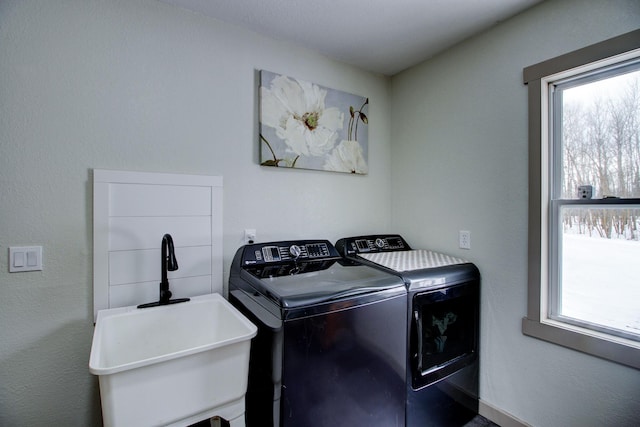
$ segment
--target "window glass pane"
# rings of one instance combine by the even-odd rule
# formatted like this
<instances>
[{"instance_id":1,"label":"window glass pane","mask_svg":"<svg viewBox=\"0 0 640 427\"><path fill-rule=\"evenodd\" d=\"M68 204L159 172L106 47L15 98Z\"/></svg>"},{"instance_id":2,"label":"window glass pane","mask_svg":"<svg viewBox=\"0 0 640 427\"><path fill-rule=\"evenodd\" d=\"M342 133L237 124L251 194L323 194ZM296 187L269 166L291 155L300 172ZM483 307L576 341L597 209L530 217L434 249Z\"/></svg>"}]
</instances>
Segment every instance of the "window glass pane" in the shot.
<instances>
[{"instance_id":1,"label":"window glass pane","mask_svg":"<svg viewBox=\"0 0 640 427\"><path fill-rule=\"evenodd\" d=\"M561 200L587 198L599 199L608 198L610 203L622 203L622 199L640 198L640 63L637 61L593 71L555 83L553 95L553 139L552 198L559 200L560 211L556 213L552 242L556 245L552 262L554 274L550 286L550 313L553 318L585 327L640 341L640 244L638 228L640 224L640 205L616 205L582 206L564 204Z\"/></svg>"},{"instance_id":2,"label":"window glass pane","mask_svg":"<svg viewBox=\"0 0 640 427\"><path fill-rule=\"evenodd\" d=\"M561 140L562 147L557 152L562 160L559 169L561 180L560 198L567 199L579 198L578 186L589 185L593 186L593 198L612 196L627 198L640 198L640 64L636 63L621 69L603 71L566 82L557 85L556 94L561 100L561 111L556 111L556 117L560 117L561 127L554 132L556 141Z\"/></svg>"},{"instance_id":3,"label":"window glass pane","mask_svg":"<svg viewBox=\"0 0 640 427\"><path fill-rule=\"evenodd\" d=\"M560 237L561 263L558 291L558 303L556 315L569 318L597 330L599 325L616 331L606 331L640 341L640 242L637 229L640 225L640 206L634 205L629 207L577 207L565 206L561 207L562 232Z\"/></svg>"}]
</instances>

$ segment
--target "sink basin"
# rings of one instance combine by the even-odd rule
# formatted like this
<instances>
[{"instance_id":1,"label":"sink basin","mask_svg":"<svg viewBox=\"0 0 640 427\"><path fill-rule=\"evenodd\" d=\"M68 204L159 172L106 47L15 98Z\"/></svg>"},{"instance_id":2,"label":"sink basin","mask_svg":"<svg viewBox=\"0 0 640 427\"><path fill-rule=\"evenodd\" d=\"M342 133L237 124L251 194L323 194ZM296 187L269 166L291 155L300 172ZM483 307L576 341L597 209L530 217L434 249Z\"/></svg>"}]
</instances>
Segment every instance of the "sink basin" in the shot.
<instances>
[{"instance_id":1,"label":"sink basin","mask_svg":"<svg viewBox=\"0 0 640 427\"><path fill-rule=\"evenodd\" d=\"M99 377L104 426L159 425L186 425L217 415L231 421L235 419L242 420L236 425L244 425L244 397L246 392L250 342L258 329L218 293L194 298L184 303L141 309L134 306L98 311L89 364L90 372Z\"/></svg>"}]
</instances>

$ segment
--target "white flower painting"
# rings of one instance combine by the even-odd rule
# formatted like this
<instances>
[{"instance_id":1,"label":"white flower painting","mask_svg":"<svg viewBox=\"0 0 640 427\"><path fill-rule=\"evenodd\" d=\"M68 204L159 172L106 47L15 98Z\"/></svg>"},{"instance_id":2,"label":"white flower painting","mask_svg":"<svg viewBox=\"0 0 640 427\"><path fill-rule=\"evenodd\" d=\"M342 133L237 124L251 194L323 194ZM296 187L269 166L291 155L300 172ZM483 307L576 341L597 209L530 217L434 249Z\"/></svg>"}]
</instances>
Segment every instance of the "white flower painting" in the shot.
<instances>
[{"instance_id":1,"label":"white flower painting","mask_svg":"<svg viewBox=\"0 0 640 427\"><path fill-rule=\"evenodd\" d=\"M367 162L368 146L368 118L364 110L368 108L368 98L350 94L263 70L261 74L260 95L260 130L261 164L265 166L323 170L359 174L366 174L368 170Z\"/></svg>"},{"instance_id":2,"label":"white flower painting","mask_svg":"<svg viewBox=\"0 0 640 427\"><path fill-rule=\"evenodd\" d=\"M358 141L352 140L343 140L326 158L324 166L325 170L362 174L366 174L368 171L367 163L364 157L362 147Z\"/></svg>"}]
</instances>

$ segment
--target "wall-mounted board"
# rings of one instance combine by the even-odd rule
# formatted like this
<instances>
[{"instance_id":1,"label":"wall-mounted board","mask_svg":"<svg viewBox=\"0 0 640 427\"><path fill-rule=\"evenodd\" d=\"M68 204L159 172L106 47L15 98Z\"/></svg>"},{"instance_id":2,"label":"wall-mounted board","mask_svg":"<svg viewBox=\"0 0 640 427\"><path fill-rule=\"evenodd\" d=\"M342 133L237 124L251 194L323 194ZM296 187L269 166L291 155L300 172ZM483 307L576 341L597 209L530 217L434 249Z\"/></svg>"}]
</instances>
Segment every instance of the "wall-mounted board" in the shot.
<instances>
[{"instance_id":1,"label":"wall-mounted board","mask_svg":"<svg viewBox=\"0 0 640 427\"><path fill-rule=\"evenodd\" d=\"M95 169L93 173L94 303L94 316L102 309L134 305L158 300L161 274L161 242L164 234L169 233L173 238L179 270L167 273L174 298L187 297L212 293L223 293L222 249L222 177L210 176L104 170Z\"/></svg>"}]
</instances>

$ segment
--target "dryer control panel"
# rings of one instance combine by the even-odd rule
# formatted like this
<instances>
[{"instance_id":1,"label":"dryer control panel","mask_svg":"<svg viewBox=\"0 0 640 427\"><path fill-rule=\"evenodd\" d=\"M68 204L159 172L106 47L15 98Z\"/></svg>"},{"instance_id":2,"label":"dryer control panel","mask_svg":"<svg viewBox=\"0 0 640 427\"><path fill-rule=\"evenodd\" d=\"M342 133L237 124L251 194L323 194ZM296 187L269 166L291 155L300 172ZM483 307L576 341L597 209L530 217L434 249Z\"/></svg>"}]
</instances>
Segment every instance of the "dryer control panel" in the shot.
<instances>
[{"instance_id":1,"label":"dryer control panel","mask_svg":"<svg viewBox=\"0 0 640 427\"><path fill-rule=\"evenodd\" d=\"M299 240L295 241L284 241L245 245L241 264L244 266L284 263L298 261L310 261L334 259L340 258L339 254L333 245L328 240Z\"/></svg>"},{"instance_id":2,"label":"dryer control panel","mask_svg":"<svg viewBox=\"0 0 640 427\"><path fill-rule=\"evenodd\" d=\"M406 251L411 249L407 242L399 235L369 235L367 236L361 236L345 238L341 239L336 242L336 248L341 255L347 256L364 253L370 253L396 251Z\"/></svg>"}]
</instances>

